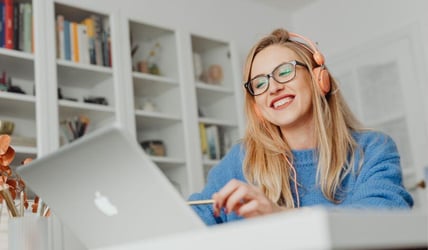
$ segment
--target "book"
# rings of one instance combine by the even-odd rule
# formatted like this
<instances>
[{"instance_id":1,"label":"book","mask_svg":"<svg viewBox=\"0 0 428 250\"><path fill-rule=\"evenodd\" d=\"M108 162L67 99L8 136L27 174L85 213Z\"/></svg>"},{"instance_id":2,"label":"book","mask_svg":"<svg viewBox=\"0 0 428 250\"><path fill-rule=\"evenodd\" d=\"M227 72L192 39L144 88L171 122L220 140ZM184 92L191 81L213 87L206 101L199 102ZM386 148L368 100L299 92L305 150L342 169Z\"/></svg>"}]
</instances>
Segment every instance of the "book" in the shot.
<instances>
[{"instance_id":1,"label":"book","mask_svg":"<svg viewBox=\"0 0 428 250\"><path fill-rule=\"evenodd\" d=\"M89 60L90 64L96 64L95 42L95 31L94 20L91 18L85 18L82 23L87 27L88 46L89 54Z\"/></svg>"},{"instance_id":2,"label":"book","mask_svg":"<svg viewBox=\"0 0 428 250\"><path fill-rule=\"evenodd\" d=\"M24 28L23 35L23 51L30 53L33 52L33 22L32 5L29 3L25 3L24 5L23 30Z\"/></svg>"},{"instance_id":3,"label":"book","mask_svg":"<svg viewBox=\"0 0 428 250\"><path fill-rule=\"evenodd\" d=\"M102 39L102 24L101 17L98 15L91 15L91 19L93 20L94 24L94 35L95 51L96 65L98 65L102 66L103 64L103 58Z\"/></svg>"},{"instance_id":4,"label":"book","mask_svg":"<svg viewBox=\"0 0 428 250\"><path fill-rule=\"evenodd\" d=\"M2 47L2 49L5 45L4 36L5 38L5 31L4 33L5 27L5 23L4 6L4 2L0 2L0 47Z\"/></svg>"},{"instance_id":5,"label":"book","mask_svg":"<svg viewBox=\"0 0 428 250\"><path fill-rule=\"evenodd\" d=\"M62 15L57 15L56 22L56 27L57 31L56 33L57 53L57 58L61 59L65 59L65 44L64 25L64 16Z\"/></svg>"},{"instance_id":6,"label":"book","mask_svg":"<svg viewBox=\"0 0 428 250\"><path fill-rule=\"evenodd\" d=\"M110 53L110 27L109 18L105 17L103 17L102 20L102 49L103 57L102 55L103 61L103 66L111 66Z\"/></svg>"},{"instance_id":7,"label":"book","mask_svg":"<svg viewBox=\"0 0 428 250\"><path fill-rule=\"evenodd\" d=\"M207 139L205 125L204 123L199 123L200 139L201 147L201 151L204 156L207 155L208 151Z\"/></svg>"},{"instance_id":8,"label":"book","mask_svg":"<svg viewBox=\"0 0 428 250\"><path fill-rule=\"evenodd\" d=\"M205 127L206 131L208 150L208 153L209 159L214 160L219 160L220 158L220 150L219 133L218 126L214 125L210 125Z\"/></svg>"},{"instance_id":9,"label":"book","mask_svg":"<svg viewBox=\"0 0 428 250\"><path fill-rule=\"evenodd\" d=\"M65 19L63 24L64 26L64 59L70 61L72 60L71 45L71 28L70 21L66 20Z\"/></svg>"},{"instance_id":10,"label":"book","mask_svg":"<svg viewBox=\"0 0 428 250\"><path fill-rule=\"evenodd\" d=\"M4 4L5 26L5 45L4 47L8 49L13 49L14 47L14 39L13 34L14 36L13 23L13 15L14 13L13 0L4 0Z\"/></svg>"},{"instance_id":11,"label":"book","mask_svg":"<svg viewBox=\"0 0 428 250\"><path fill-rule=\"evenodd\" d=\"M70 28L71 54L71 58L73 62L79 62L79 56L78 37L78 24L75 22L70 22Z\"/></svg>"},{"instance_id":12,"label":"book","mask_svg":"<svg viewBox=\"0 0 428 250\"><path fill-rule=\"evenodd\" d=\"M20 50L20 24L20 3L13 2L13 49L16 50Z\"/></svg>"},{"instance_id":13,"label":"book","mask_svg":"<svg viewBox=\"0 0 428 250\"><path fill-rule=\"evenodd\" d=\"M25 7L25 3L19 3L19 20L18 24L19 24L18 28L19 36L18 46L18 50L24 51L24 23Z\"/></svg>"},{"instance_id":14,"label":"book","mask_svg":"<svg viewBox=\"0 0 428 250\"><path fill-rule=\"evenodd\" d=\"M89 54L88 39L87 32L87 28L85 24L80 24L82 23L78 24L77 25L78 47L79 61L81 63L88 64L90 63Z\"/></svg>"}]
</instances>

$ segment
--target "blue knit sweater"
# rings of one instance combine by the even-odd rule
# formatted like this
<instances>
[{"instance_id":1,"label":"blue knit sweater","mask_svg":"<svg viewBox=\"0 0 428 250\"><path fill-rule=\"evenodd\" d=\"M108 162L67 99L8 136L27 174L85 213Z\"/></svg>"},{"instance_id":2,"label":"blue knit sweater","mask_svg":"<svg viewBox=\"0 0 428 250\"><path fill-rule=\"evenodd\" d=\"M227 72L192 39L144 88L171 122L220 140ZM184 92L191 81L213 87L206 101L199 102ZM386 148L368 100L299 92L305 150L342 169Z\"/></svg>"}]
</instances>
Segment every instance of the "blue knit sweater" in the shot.
<instances>
[{"instance_id":1,"label":"blue knit sweater","mask_svg":"<svg viewBox=\"0 0 428 250\"><path fill-rule=\"evenodd\" d=\"M364 153L363 163L359 172L355 171L351 173L343 180L342 187L341 202L337 204L331 202L324 197L319 186L316 182L317 157L315 149L297 150L292 151L294 158L294 166L296 170L300 203L301 207L318 205L328 207L359 208L379 208L383 209L402 208L409 208L413 206L413 199L403 186L399 155L394 141L388 136L382 133L370 131L352 134ZM232 179L236 179L246 182L242 169L242 165L245 152L241 144L236 144L219 163L210 170L205 188L199 193L193 193L188 200L211 199L212 194L216 192ZM214 217L212 205L198 205L192 207L195 211L207 225L217 224L242 219L234 213L227 214L221 213L220 217ZM353 169L357 170L360 157L359 153L355 153L355 165Z\"/></svg>"}]
</instances>

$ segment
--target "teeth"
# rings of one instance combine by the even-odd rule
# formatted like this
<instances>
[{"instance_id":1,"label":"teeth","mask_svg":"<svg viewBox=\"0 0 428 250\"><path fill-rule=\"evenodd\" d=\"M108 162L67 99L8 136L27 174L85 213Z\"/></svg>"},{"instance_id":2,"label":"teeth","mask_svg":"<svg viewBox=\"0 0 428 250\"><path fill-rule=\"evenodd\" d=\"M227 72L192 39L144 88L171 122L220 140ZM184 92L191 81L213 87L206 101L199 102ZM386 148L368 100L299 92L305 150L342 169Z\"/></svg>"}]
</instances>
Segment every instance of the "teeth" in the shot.
<instances>
[{"instance_id":1,"label":"teeth","mask_svg":"<svg viewBox=\"0 0 428 250\"><path fill-rule=\"evenodd\" d=\"M274 108L276 108L280 106L284 105L292 100L292 98L288 97L283 99L282 99L278 101L273 104Z\"/></svg>"}]
</instances>

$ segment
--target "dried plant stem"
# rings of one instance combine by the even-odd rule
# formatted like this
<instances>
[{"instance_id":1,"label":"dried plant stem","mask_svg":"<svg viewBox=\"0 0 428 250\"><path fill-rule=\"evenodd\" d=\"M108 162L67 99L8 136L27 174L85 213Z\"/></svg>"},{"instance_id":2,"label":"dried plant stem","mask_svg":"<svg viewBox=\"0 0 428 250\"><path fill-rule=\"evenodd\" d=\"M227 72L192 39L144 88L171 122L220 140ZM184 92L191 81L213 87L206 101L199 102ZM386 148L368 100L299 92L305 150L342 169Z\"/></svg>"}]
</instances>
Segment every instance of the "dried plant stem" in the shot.
<instances>
[{"instance_id":1,"label":"dried plant stem","mask_svg":"<svg viewBox=\"0 0 428 250\"><path fill-rule=\"evenodd\" d=\"M18 217L19 215L19 214L14 204L14 202L11 194L9 189L9 185L8 185L4 183L1 185L0 186L0 194L6 202L7 206L9 211L13 217Z\"/></svg>"}]
</instances>

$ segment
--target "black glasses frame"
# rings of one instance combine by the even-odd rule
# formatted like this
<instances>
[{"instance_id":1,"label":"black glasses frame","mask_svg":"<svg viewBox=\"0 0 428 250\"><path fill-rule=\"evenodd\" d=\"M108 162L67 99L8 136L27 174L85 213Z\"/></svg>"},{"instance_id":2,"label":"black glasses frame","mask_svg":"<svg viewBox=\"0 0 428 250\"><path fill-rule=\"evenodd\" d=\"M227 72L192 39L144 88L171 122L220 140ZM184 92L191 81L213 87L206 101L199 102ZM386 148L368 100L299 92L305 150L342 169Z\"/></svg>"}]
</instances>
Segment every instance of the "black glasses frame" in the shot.
<instances>
[{"instance_id":1,"label":"black glasses frame","mask_svg":"<svg viewBox=\"0 0 428 250\"><path fill-rule=\"evenodd\" d=\"M266 92L269 88L270 84L270 78L272 78L277 82L283 84L284 84L294 79L296 75L296 65L299 65L307 68L309 67L305 64L296 60L292 60L292 61L282 63L275 67L270 74L265 75L261 74L254 77L244 84L245 89L247 90L249 94L253 96L257 96L262 94ZM293 65L294 69L294 73L293 77L286 81L279 81L275 78L273 73L280 67L284 65L285 64L289 64ZM268 81L267 80L267 85L266 89L262 92L258 94L255 94L251 85L251 81L252 81L258 77L261 77L259 76L263 76L267 77Z\"/></svg>"}]
</instances>

